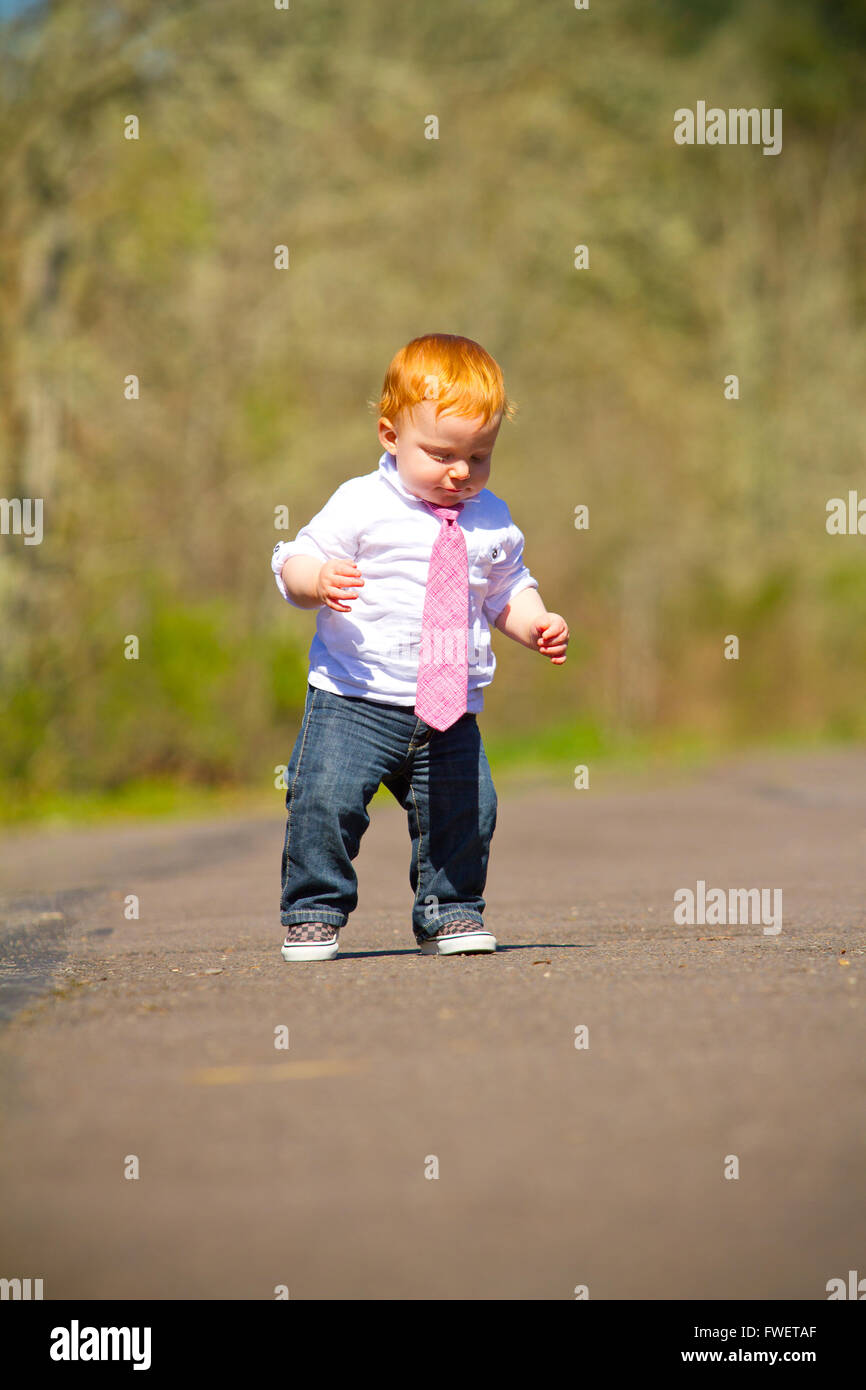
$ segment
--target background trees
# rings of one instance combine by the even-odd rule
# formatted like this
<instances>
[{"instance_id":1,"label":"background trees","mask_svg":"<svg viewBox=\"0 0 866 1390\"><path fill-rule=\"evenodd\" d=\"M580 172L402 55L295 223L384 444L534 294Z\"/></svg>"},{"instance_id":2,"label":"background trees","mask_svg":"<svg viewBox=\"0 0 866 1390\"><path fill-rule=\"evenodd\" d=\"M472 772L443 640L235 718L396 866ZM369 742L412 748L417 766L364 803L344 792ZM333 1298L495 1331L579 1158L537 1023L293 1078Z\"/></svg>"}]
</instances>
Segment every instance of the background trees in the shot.
<instances>
[{"instance_id":1,"label":"background trees","mask_svg":"<svg viewBox=\"0 0 866 1390\"><path fill-rule=\"evenodd\" d=\"M260 781L286 752L302 705L312 618L282 604L267 568L272 545L300 527L344 478L374 469L379 453L369 408L393 351L421 331L465 332L498 357L520 413L502 428L490 486L508 499L547 602L570 617L575 647L562 674L498 640L499 676L487 699L487 731L544 732L571 757L569 727L600 736L687 728L721 739L774 735L863 737L866 594L863 538L826 535L825 502L866 481L863 469L864 285L864 8L851 2L609 4L584 12L511 0L295 4L285 12L215 1L151 5L56 0L0 27L0 495L44 498L45 540L38 547L0 536L0 777L11 802L26 789L106 787L161 773L202 782ZM672 112L694 102L784 108L784 150L676 147ZM724 634L740 635L741 661L722 660ZM123 660L124 634L139 635L141 660ZM590 506L590 530L573 529L575 504ZM276 505L289 505L290 532L274 532ZM290 246L290 270L274 270L273 247ZM140 376L141 400L123 399L127 374ZM726 374L740 376L740 400L724 400ZM589 246L590 269L573 269L576 244ZM139 116L140 140L123 139L124 118ZM440 140L424 139L424 118L439 116Z\"/></svg>"}]
</instances>

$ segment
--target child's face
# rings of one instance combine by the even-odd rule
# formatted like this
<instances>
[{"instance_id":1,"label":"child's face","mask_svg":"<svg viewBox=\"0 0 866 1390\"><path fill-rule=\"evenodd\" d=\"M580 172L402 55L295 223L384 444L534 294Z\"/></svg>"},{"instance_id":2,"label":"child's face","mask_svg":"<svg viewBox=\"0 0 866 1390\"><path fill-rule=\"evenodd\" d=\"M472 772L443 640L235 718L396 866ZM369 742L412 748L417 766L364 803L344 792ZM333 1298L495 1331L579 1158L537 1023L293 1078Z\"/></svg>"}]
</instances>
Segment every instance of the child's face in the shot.
<instances>
[{"instance_id":1,"label":"child's face","mask_svg":"<svg viewBox=\"0 0 866 1390\"><path fill-rule=\"evenodd\" d=\"M441 506L465 500L481 491L486 485L490 474L492 454L502 419L501 413L485 424L480 416L470 419L445 413L436 422L434 401L423 401L410 412L404 412L394 425L383 416L379 422L379 438L383 448L395 456L398 474L405 487L416 496Z\"/></svg>"}]
</instances>

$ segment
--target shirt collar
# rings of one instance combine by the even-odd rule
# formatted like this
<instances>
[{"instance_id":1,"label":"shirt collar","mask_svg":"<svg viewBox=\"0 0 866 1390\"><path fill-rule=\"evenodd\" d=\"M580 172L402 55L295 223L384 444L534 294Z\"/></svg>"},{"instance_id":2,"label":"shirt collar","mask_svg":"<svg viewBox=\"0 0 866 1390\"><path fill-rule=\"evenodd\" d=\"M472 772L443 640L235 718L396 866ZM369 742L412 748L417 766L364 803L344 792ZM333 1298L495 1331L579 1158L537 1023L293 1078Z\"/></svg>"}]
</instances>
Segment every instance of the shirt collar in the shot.
<instances>
[{"instance_id":1,"label":"shirt collar","mask_svg":"<svg viewBox=\"0 0 866 1390\"><path fill-rule=\"evenodd\" d=\"M379 461L379 474L402 496L409 501L423 506L423 500L408 490L403 483L397 469L395 456L386 451L382 455Z\"/></svg>"}]
</instances>

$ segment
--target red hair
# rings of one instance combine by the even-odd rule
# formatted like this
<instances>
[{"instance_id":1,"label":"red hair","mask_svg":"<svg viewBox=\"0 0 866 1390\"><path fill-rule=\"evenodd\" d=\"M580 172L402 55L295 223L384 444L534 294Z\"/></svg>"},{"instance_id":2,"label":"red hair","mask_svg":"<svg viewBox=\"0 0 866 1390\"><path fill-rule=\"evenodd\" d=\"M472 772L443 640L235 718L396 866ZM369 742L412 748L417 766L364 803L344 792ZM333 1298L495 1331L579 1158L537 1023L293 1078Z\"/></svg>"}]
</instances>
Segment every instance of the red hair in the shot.
<instances>
[{"instance_id":1,"label":"red hair","mask_svg":"<svg viewBox=\"0 0 866 1390\"><path fill-rule=\"evenodd\" d=\"M485 349L471 339L452 334L428 334L412 340L395 355L387 369L379 401L369 403L394 425L400 415L426 399L436 401L435 419L445 412L468 418L482 417L485 424L500 413L510 420L516 411L516 405L506 397L501 368Z\"/></svg>"}]
</instances>

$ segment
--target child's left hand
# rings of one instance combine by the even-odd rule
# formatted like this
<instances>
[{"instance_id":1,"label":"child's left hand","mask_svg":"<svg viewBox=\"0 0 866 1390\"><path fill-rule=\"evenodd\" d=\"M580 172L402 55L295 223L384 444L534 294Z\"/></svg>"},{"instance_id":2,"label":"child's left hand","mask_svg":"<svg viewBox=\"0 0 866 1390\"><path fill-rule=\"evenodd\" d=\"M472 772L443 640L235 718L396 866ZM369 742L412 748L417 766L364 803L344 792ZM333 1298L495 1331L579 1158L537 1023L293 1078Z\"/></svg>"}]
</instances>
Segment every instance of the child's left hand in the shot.
<instances>
[{"instance_id":1,"label":"child's left hand","mask_svg":"<svg viewBox=\"0 0 866 1390\"><path fill-rule=\"evenodd\" d=\"M566 652L569 639L569 631L565 620L557 613L545 612L537 617L532 625L531 632L532 641L539 652L550 659L555 664L563 664L566 659Z\"/></svg>"}]
</instances>

